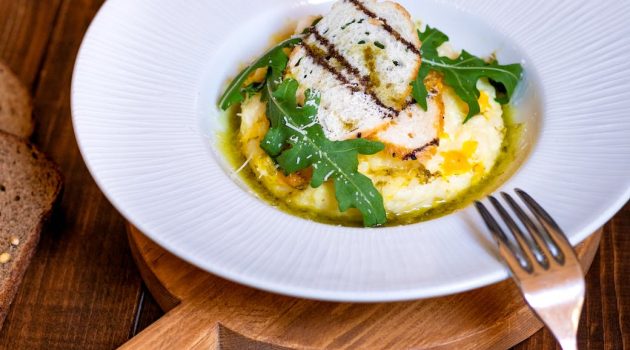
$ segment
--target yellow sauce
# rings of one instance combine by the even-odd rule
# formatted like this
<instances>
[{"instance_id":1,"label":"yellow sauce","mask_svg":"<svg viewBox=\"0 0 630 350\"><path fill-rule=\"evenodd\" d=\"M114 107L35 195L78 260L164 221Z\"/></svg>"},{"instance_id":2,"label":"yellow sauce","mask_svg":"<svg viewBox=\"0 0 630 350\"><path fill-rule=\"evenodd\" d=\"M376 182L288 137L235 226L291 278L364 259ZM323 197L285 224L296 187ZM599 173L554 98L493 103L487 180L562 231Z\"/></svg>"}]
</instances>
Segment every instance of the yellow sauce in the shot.
<instances>
[{"instance_id":1,"label":"yellow sauce","mask_svg":"<svg viewBox=\"0 0 630 350\"><path fill-rule=\"evenodd\" d=\"M397 217L395 220L388 221L387 225L392 226L408 224L434 219L449 214L466 207L476 200L480 199L496 190L512 173L518 164L514 164L516 160L518 147L523 131L523 124L514 122L514 108L508 104L503 107L503 117L506 133L501 147L501 151L497 158L494 166L485 177L450 201L438 204L434 207L418 215L414 215L413 213Z\"/></svg>"},{"instance_id":2,"label":"yellow sauce","mask_svg":"<svg viewBox=\"0 0 630 350\"><path fill-rule=\"evenodd\" d=\"M462 150L442 152L441 154L444 158L443 169L443 175L448 176L466 173L473 169L473 165L467 160L473 155L477 148L478 142L477 141L471 140L464 142Z\"/></svg>"}]
</instances>

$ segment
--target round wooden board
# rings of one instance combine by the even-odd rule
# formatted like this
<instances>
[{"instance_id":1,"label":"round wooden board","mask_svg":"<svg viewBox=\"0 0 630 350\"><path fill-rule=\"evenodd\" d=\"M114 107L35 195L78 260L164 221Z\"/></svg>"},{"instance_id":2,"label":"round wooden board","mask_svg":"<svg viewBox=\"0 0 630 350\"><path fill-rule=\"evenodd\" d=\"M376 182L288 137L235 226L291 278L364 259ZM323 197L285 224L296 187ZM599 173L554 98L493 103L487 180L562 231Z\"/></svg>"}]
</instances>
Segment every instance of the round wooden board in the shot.
<instances>
[{"instance_id":1,"label":"round wooden board","mask_svg":"<svg viewBox=\"0 0 630 350\"><path fill-rule=\"evenodd\" d=\"M438 298L396 303L362 304L323 302L295 298L268 293L231 282L203 271L179 259L154 243L129 224L128 233L132 252L146 285L162 308L167 312L163 317L121 347L125 349L327 349L506 349L524 340L540 329L542 325L522 300L517 289L510 280L468 292ZM578 252L586 272L594 258L601 236L601 229L578 246Z\"/></svg>"}]
</instances>

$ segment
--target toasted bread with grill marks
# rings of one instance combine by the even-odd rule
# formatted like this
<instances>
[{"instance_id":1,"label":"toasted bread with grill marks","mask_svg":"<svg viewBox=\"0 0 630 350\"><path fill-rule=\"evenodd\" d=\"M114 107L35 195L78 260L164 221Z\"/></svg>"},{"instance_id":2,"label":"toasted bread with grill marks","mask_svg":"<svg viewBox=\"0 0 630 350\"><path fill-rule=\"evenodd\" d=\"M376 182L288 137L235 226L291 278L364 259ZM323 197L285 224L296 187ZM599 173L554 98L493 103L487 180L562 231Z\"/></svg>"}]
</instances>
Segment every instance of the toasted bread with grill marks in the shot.
<instances>
[{"instance_id":1,"label":"toasted bread with grill marks","mask_svg":"<svg viewBox=\"0 0 630 350\"><path fill-rule=\"evenodd\" d=\"M337 2L332 8L315 26L311 27L302 44L292 51L287 69L287 76L295 78L303 89L313 89L321 92L321 100L318 112L318 118L328 138L334 140L340 140L369 135L382 129L406 106L411 92L410 84L415 78L421 63L419 52L420 43L411 16L403 7L393 2L347 0Z\"/></svg>"},{"instance_id":2,"label":"toasted bread with grill marks","mask_svg":"<svg viewBox=\"0 0 630 350\"><path fill-rule=\"evenodd\" d=\"M423 159L433 154L439 144L439 137L443 129L444 111L444 104L442 99L442 95L444 88L442 78L439 73L431 72L424 81L430 93L427 99L427 110L425 111L416 103L409 104L387 127L375 134L375 138L385 143L390 153L395 153L401 157L407 159Z\"/></svg>"}]
</instances>

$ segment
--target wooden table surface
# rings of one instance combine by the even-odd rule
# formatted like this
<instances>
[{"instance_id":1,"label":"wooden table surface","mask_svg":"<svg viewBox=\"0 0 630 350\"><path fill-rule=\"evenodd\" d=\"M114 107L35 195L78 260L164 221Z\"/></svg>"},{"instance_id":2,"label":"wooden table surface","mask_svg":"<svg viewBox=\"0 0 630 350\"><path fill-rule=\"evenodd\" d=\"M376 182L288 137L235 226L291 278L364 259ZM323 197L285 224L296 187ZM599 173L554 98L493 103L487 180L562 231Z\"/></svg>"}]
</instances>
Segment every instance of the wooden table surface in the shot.
<instances>
[{"instance_id":1,"label":"wooden table surface","mask_svg":"<svg viewBox=\"0 0 630 350\"><path fill-rule=\"evenodd\" d=\"M72 129L70 106L70 87L73 65L82 38L91 20L104 0L0 0L0 57L12 67L32 92L37 125L33 141L60 165L65 177L65 194L43 233L39 247L0 334L0 349L112 349L121 344L159 317L161 312L151 297L144 290L140 276L132 260L126 238L124 221L98 189L88 172L78 150ZM580 349L619 349L630 346L630 203L606 225L599 252L587 277L587 297L579 333ZM543 330L515 348L520 349L555 349L556 345L549 332Z\"/></svg>"}]
</instances>

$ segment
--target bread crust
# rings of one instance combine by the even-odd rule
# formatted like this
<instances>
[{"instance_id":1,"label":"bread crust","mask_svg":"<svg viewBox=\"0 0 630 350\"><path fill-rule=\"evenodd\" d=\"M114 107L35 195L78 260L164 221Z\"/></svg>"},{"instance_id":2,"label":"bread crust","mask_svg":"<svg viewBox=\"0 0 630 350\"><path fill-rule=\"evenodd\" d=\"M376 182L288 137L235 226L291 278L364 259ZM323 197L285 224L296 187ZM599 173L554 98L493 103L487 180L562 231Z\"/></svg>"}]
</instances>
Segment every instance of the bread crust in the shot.
<instances>
[{"instance_id":1,"label":"bread crust","mask_svg":"<svg viewBox=\"0 0 630 350\"><path fill-rule=\"evenodd\" d=\"M393 7L405 17L410 27L415 28L415 24L414 23L413 18L406 8L399 4L399 3L391 1L384 1L380 4L391 6ZM418 36L413 34L412 39L412 43L419 49L421 45L421 43Z\"/></svg>"},{"instance_id":2,"label":"bread crust","mask_svg":"<svg viewBox=\"0 0 630 350\"><path fill-rule=\"evenodd\" d=\"M9 251L11 257L10 261L0 265L0 278L4 278L0 284L0 324L4 321L31 259L35 252L43 225L50 216L55 204L59 200L63 187L63 179L62 174L57 165L31 144L19 137L0 130L0 157L12 157L19 153L14 162L2 162L2 166L23 167L33 170L37 167L42 171L39 175L46 176L47 185L52 186L46 189L47 195L39 205L40 210L30 222L17 221L28 231L9 233L19 239L19 244L0 247L0 253ZM25 187L19 191L25 193L36 192L39 188L34 188L42 184L37 181L24 181L19 184ZM3 215L0 219L0 223L12 219L8 216L12 213L3 210ZM0 174L0 184L4 181L3 192L7 190L9 178L3 178ZM12 237L0 237L3 242L11 241ZM3 174L8 175L9 171L2 169Z\"/></svg>"},{"instance_id":3,"label":"bread crust","mask_svg":"<svg viewBox=\"0 0 630 350\"><path fill-rule=\"evenodd\" d=\"M398 11L402 13L409 23L412 28L415 28L415 23L414 25L413 19L410 13L403 6L398 3L390 1L385 1L384 3L390 4L395 7ZM412 71L411 76L410 74L410 79L414 80L416 78L421 66L422 62L422 58L420 55L420 61L415 67ZM412 42L416 47L416 48L420 49L421 43L417 35L412 35L413 40ZM406 94L407 96L411 95L412 89L411 85L409 85Z\"/></svg>"}]
</instances>

